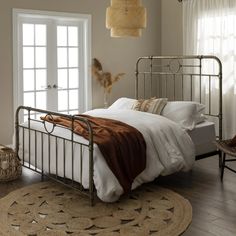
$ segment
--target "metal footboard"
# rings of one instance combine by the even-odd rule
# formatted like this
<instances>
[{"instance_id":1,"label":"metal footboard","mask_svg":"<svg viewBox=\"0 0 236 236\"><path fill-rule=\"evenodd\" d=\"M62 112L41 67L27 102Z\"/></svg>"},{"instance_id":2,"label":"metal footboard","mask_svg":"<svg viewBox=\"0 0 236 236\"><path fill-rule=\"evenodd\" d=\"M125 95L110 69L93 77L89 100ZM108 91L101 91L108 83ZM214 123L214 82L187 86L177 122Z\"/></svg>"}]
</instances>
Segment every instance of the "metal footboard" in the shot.
<instances>
[{"instance_id":1,"label":"metal footboard","mask_svg":"<svg viewBox=\"0 0 236 236\"><path fill-rule=\"evenodd\" d=\"M87 119L78 115L68 115L46 110L39 109L21 106L17 110L15 116L15 150L22 162L23 166L42 175L42 181L45 175L46 176L54 180L79 191L83 194L88 195L92 206L94 203L95 191L93 177L94 170L93 149L94 142L93 141L93 131L91 125ZM71 119L72 123L71 128L66 128L53 122L48 129L48 123L43 120L34 118L36 113L39 116L50 116L53 120L53 116L59 116ZM84 143L76 140L75 138L76 134L73 132L74 128L74 123L76 120L82 122L86 125L89 136L88 143ZM86 160L89 164L88 170L89 185L88 190L83 188L83 167ZM69 137L64 137L59 135L55 135L54 130L59 127L69 131ZM68 178L68 174L65 167L70 164L71 168L70 178ZM79 157L75 155L75 148L79 148L80 152ZM75 169L79 174L79 181L75 180ZM40 125L41 129L32 126L33 122ZM88 150L89 155L84 155L84 149ZM20 122L24 115L26 122ZM68 160L72 162L68 164ZM70 156L68 158L68 152Z\"/></svg>"}]
</instances>

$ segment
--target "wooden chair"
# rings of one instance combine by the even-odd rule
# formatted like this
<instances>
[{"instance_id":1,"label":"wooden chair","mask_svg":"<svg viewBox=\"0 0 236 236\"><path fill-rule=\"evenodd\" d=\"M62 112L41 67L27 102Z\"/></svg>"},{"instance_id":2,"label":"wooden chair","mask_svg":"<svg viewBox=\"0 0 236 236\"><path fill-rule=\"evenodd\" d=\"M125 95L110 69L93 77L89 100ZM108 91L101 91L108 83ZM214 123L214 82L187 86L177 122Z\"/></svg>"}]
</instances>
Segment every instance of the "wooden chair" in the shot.
<instances>
[{"instance_id":1,"label":"wooden chair","mask_svg":"<svg viewBox=\"0 0 236 236\"><path fill-rule=\"evenodd\" d=\"M227 160L226 155L228 155L232 157L236 157L236 146L233 147L229 145L231 143L232 139L228 139L230 140L221 140L215 141L215 144L219 150L223 153L223 158L221 168L221 181L223 180L224 170L225 168L235 173L236 173L236 170L233 169L227 165L226 164L227 162L231 162L236 161L236 158L232 158L228 159Z\"/></svg>"}]
</instances>

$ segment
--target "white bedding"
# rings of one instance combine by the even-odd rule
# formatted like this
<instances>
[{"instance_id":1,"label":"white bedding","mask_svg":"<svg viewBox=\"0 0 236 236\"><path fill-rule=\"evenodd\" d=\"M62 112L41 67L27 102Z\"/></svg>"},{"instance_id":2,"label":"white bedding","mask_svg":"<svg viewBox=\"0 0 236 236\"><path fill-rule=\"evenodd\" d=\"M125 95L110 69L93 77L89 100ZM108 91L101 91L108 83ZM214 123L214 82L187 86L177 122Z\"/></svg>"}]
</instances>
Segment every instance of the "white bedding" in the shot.
<instances>
[{"instance_id":1,"label":"white bedding","mask_svg":"<svg viewBox=\"0 0 236 236\"><path fill-rule=\"evenodd\" d=\"M197 124L193 130L189 130L188 133L190 136L193 142L195 147L195 151L196 155L200 155L216 151L216 145L212 142L216 140L215 125L215 123L208 121L204 121L204 122Z\"/></svg>"},{"instance_id":2,"label":"white bedding","mask_svg":"<svg viewBox=\"0 0 236 236\"><path fill-rule=\"evenodd\" d=\"M181 170L186 171L192 168L195 158L194 145L190 137L180 126L173 122L162 116L131 110L120 110L96 109L85 113L94 116L115 119L126 123L138 129L142 134L146 142L147 148L147 161L146 168L134 181L132 185L133 189L146 182L150 182L160 175L167 175ZM94 146L94 181L98 197L105 202L112 202L117 200L123 192L123 190L118 181L107 165L96 143ZM80 145L75 145L74 150L74 179L80 183ZM66 143L66 177L70 179L72 175L71 154L71 146L69 140ZM63 176L63 149L62 140L59 140L58 149L58 175ZM51 141L51 157L50 172L55 174L56 170L55 165L56 161L55 156L55 137ZM83 162L83 179L82 184L86 189L88 186L88 157ZM41 139L38 133L37 138L37 168L42 169L41 156ZM44 170L48 171L49 167L48 160L48 152L47 150L48 142L47 138L44 138L43 147L44 145ZM69 138L70 140L71 132L62 128L56 127L53 134ZM31 122L31 128L39 130L44 130L43 124L36 122ZM31 164L35 166L35 152L31 151L30 155L31 159ZM81 141L88 144L88 141L75 134L75 141ZM34 131L31 134L31 150L34 150ZM83 147L83 156L88 155L88 149ZM25 154L25 161L29 161L29 155ZM28 145L25 141L25 151L27 151ZM22 151L22 145L20 145L20 151ZM27 136L26 130L24 135Z\"/></svg>"}]
</instances>

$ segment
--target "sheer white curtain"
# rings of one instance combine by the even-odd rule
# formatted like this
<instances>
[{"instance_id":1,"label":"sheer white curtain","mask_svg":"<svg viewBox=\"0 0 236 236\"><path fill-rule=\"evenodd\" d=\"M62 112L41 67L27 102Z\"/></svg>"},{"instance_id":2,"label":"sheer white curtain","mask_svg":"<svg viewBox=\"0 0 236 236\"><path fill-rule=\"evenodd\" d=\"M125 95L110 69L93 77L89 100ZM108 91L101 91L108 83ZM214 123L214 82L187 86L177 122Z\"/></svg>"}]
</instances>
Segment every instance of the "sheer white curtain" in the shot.
<instances>
[{"instance_id":1,"label":"sheer white curtain","mask_svg":"<svg viewBox=\"0 0 236 236\"><path fill-rule=\"evenodd\" d=\"M223 136L226 138L232 138L236 133L236 0L183 0L183 17L184 39L184 55L215 55L221 59L223 66Z\"/></svg>"}]
</instances>

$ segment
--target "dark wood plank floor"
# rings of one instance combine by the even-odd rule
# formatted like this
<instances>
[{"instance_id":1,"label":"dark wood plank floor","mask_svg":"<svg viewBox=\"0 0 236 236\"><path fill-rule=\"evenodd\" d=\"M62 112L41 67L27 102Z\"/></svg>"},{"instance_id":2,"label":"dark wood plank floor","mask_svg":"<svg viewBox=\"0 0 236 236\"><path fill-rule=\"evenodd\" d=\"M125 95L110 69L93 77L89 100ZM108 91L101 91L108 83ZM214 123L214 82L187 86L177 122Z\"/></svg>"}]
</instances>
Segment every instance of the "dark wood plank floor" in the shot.
<instances>
[{"instance_id":1,"label":"dark wood plank floor","mask_svg":"<svg viewBox=\"0 0 236 236\"><path fill-rule=\"evenodd\" d=\"M232 173L227 170L225 171L225 175L223 183L220 182L220 176L217 157L212 157L203 160L197 161L192 171L187 173L178 173L170 176L158 178L155 183L173 190L185 197L191 202L193 209L193 219L192 223L183 236L236 236L236 174ZM22 177L15 181L8 183L0 184L0 197L4 196L13 190L33 183L39 182L41 179L39 175L31 172L31 171L24 169ZM232 166L236 168L235 164L231 163Z\"/></svg>"},{"instance_id":2,"label":"dark wood plank floor","mask_svg":"<svg viewBox=\"0 0 236 236\"><path fill-rule=\"evenodd\" d=\"M177 192L188 199L191 203L193 208L193 219L192 223L188 229L183 235L186 236L236 236L236 174L225 170L224 180L221 184L220 177L220 172L218 166L218 157L210 157L196 162L192 171L188 173L180 173L170 176L158 178L156 182L161 185ZM236 170L236 165L231 164Z\"/></svg>"}]
</instances>

